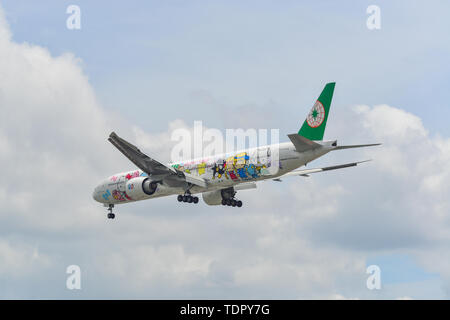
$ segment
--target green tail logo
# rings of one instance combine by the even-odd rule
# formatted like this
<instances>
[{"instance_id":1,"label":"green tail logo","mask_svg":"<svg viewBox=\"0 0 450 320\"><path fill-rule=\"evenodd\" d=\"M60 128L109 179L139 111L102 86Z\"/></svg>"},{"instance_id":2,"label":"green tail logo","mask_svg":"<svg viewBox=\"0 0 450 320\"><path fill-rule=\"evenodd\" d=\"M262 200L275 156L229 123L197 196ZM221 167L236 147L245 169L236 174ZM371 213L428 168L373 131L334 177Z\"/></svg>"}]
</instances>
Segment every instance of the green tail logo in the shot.
<instances>
[{"instance_id":1,"label":"green tail logo","mask_svg":"<svg viewBox=\"0 0 450 320\"><path fill-rule=\"evenodd\" d=\"M323 140L324 133L328 116L332 98L335 86L335 82L326 84L326 85L307 117L298 133L300 135L308 139L313 140Z\"/></svg>"}]
</instances>

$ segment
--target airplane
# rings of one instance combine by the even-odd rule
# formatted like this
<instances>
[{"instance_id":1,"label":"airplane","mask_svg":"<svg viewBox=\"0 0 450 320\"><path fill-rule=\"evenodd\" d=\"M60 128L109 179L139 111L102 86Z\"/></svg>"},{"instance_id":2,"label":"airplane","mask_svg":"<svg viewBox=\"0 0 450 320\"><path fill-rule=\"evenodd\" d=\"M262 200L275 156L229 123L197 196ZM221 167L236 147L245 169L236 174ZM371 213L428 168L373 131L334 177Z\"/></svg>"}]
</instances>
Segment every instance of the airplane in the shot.
<instances>
[{"instance_id":1,"label":"airplane","mask_svg":"<svg viewBox=\"0 0 450 320\"><path fill-rule=\"evenodd\" d=\"M198 204L199 198L195 194L202 194L203 201L208 205L221 205L235 207L242 207L242 201L235 198L237 191L256 188L256 182L265 180L282 181L281 179L290 176L308 176L313 173L322 172L356 166L368 160L318 168L306 169L297 169L331 151L380 145L380 143L353 145L338 145L336 140L323 140L335 84L331 82L326 84L322 92L311 109L299 131L288 135L290 142L269 145L197 159L188 160L165 165L140 151L137 147L123 139L113 132L109 135L108 140L139 169L115 174L102 181L94 190L93 195L94 200L104 204L108 211L107 219L115 219L113 209L116 204L120 204L167 196L176 195L179 202Z\"/></svg>"}]
</instances>

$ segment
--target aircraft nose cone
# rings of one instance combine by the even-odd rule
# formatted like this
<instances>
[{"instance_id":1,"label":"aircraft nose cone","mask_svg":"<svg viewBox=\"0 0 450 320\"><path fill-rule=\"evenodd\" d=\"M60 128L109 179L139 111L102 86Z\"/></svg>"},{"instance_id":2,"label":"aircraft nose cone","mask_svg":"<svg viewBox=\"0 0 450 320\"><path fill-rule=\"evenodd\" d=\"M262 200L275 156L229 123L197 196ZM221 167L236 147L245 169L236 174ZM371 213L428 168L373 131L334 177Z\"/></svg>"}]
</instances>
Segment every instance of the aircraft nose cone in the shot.
<instances>
[{"instance_id":1,"label":"aircraft nose cone","mask_svg":"<svg viewBox=\"0 0 450 320\"><path fill-rule=\"evenodd\" d=\"M97 188L95 189L94 190L92 194L92 198L96 201L98 202L99 201L98 199L98 195Z\"/></svg>"}]
</instances>

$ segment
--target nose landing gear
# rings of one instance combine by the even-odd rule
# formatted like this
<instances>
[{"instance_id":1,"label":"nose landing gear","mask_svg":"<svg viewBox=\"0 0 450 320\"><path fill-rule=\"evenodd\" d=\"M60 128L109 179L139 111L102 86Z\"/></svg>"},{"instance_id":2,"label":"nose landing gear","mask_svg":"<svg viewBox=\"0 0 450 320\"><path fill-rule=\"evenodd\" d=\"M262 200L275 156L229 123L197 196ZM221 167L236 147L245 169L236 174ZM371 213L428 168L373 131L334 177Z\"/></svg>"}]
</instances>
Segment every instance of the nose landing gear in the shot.
<instances>
[{"instance_id":1,"label":"nose landing gear","mask_svg":"<svg viewBox=\"0 0 450 320\"><path fill-rule=\"evenodd\" d=\"M107 211L108 209L109 213L107 214L107 218L109 219L113 219L115 218L115 214L112 211L113 207L114 209L114 204L109 204L108 207Z\"/></svg>"}]
</instances>

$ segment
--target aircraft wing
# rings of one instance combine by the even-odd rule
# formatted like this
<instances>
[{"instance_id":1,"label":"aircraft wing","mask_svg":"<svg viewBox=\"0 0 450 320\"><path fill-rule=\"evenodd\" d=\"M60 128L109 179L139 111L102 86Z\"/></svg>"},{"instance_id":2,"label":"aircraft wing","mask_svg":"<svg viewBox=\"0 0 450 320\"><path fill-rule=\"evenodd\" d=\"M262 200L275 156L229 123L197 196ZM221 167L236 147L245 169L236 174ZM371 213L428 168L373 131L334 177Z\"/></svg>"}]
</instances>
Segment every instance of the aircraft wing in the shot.
<instances>
[{"instance_id":1,"label":"aircraft wing","mask_svg":"<svg viewBox=\"0 0 450 320\"><path fill-rule=\"evenodd\" d=\"M273 179L275 181L281 181L280 177L281 178L291 176L303 176L308 177L310 173L314 173L333 170L351 167L356 166L361 163L363 163L372 160L366 160L364 161L356 162L343 164L339 165L331 166L320 168L316 168L297 170L292 171L285 174L277 178Z\"/></svg>"},{"instance_id":2,"label":"aircraft wing","mask_svg":"<svg viewBox=\"0 0 450 320\"><path fill-rule=\"evenodd\" d=\"M108 139L117 149L139 168L155 179L162 179L168 178L177 185L181 182L185 182L200 186L201 187L206 187L206 181L203 179L175 169L167 166L150 157L143 153L135 146L123 139L119 137L116 133L112 132Z\"/></svg>"},{"instance_id":3,"label":"aircraft wing","mask_svg":"<svg viewBox=\"0 0 450 320\"><path fill-rule=\"evenodd\" d=\"M174 169L170 168L142 153L138 148L121 138L114 132L112 132L108 139L114 146L139 168L145 172L149 175L153 176L168 175L175 174L176 172Z\"/></svg>"},{"instance_id":4,"label":"aircraft wing","mask_svg":"<svg viewBox=\"0 0 450 320\"><path fill-rule=\"evenodd\" d=\"M200 177L189 174L188 173L179 171L184 177L186 182L196 185L201 187L206 188L207 186L206 180Z\"/></svg>"}]
</instances>

